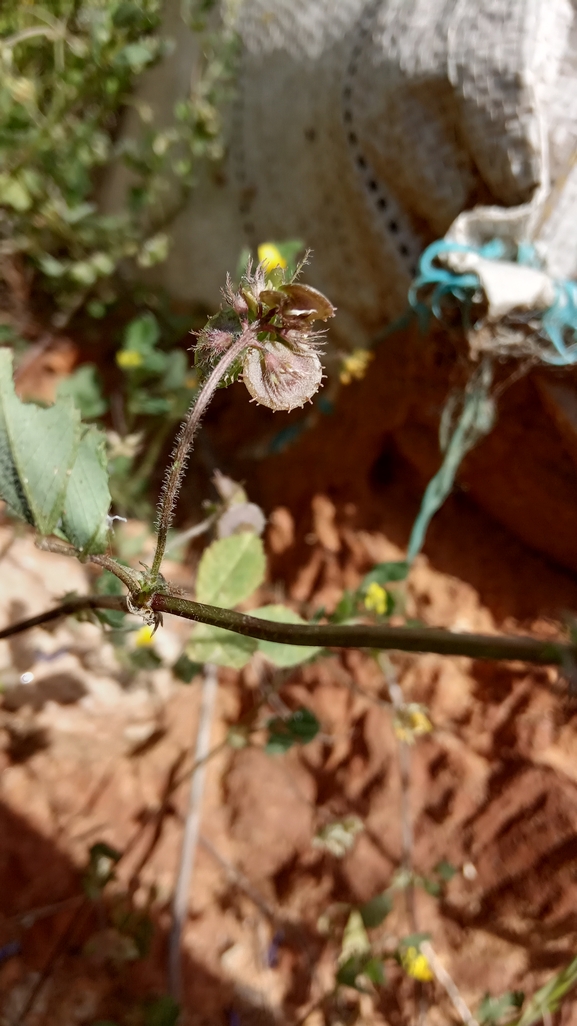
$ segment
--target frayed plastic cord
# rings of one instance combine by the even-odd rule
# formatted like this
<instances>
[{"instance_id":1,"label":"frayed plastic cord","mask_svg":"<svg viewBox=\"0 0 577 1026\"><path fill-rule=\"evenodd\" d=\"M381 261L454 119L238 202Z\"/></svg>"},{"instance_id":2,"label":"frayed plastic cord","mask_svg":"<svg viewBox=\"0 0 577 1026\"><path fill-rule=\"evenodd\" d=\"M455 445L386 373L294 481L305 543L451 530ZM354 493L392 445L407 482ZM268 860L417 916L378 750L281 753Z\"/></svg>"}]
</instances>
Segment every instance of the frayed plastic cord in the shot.
<instances>
[{"instance_id":1,"label":"frayed plastic cord","mask_svg":"<svg viewBox=\"0 0 577 1026\"><path fill-rule=\"evenodd\" d=\"M448 295L460 306L464 325L469 328L471 307L482 287L478 276L475 272L457 273L438 261L439 256L448 253L473 253L488 260L515 262L523 266L540 268L539 254L530 243L518 244L513 260L503 240L495 239L479 247L470 246L444 239L440 239L431 244L420 257L418 273L409 290L408 297L410 308L414 311L424 331L428 328L431 314L441 323L444 319L441 303ZM556 366L569 366L577 363L577 284L569 280L556 280L554 284L556 295L555 302L546 310L532 312L532 318L540 323L537 333L540 340L551 345L553 349L541 348L539 352L540 359L545 363ZM573 340L568 346L566 336L571 335ZM424 289L428 290L427 295L423 296Z\"/></svg>"}]
</instances>

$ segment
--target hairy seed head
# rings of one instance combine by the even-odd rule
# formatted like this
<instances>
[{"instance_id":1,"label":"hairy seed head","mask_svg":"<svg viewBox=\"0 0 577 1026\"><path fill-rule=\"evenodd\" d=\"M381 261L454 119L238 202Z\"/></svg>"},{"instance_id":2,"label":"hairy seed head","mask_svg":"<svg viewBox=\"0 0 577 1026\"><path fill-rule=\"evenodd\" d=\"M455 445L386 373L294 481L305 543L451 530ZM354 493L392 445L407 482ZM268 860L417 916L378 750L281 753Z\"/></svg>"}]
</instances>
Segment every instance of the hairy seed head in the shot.
<instances>
[{"instance_id":1,"label":"hairy seed head","mask_svg":"<svg viewBox=\"0 0 577 1026\"><path fill-rule=\"evenodd\" d=\"M318 355L313 351L292 348L278 341L268 341L257 347L251 347L245 353L243 359L243 380L251 396L259 403L273 410L290 410L302 405L316 393L321 383L323 371Z\"/></svg>"}]
</instances>

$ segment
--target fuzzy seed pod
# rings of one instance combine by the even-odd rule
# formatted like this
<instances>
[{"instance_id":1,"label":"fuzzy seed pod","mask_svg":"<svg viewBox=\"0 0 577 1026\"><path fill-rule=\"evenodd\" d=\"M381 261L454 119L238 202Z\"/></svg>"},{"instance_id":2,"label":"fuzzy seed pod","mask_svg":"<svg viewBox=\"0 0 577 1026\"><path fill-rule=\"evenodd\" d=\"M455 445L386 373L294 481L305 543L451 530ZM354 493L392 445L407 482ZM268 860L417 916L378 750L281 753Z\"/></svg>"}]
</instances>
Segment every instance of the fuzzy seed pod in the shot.
<instances>
[{"instance_id":1,"label":"fuzzy seed pod","mask_svg":"<svg viewBox=\"0 0 577 1026\"><path fill-rule=\"evenodd\" d=\"M302 348L296 349L288 346L279 341L267 341L258 347L252 347L247 350L243 358L243 380L251 396L259 403L275 411L283 410L290 411L296 407L303 406L317 391L320 386L323 374L321 362L316 352Z\"/></svg>"}]
</instances>

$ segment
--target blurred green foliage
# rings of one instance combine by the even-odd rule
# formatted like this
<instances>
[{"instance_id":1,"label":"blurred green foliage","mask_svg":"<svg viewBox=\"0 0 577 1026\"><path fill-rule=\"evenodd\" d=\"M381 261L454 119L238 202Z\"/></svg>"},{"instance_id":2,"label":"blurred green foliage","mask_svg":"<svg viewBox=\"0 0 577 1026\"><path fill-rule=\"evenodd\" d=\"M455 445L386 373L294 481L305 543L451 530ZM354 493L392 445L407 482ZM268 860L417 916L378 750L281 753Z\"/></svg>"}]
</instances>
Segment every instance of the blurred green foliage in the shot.
<instances>
[{"instance_id":1,"label":"blurred green foliage","mask_svg":"<svg viewBox=\"0 0 577 1026\"><path fill-rule=\"evenodd\" d=\"M0 256L24 255L44 291L50 294L63 321L86 302L92 316L102 316L115 294L110 282L121 261L129 258L146 268L166 258L169 238L162 229L193 186L197 157L219 157L221 146L217 102L226 73L226 31L203 39L204 64L189 95L177 103L170 128L155 128L152 109L131 95L137 77L172 50L173 41L162 37L160 24L161 0L52 0L44 6L24 0L4 0L0 13ZM106 167L119 160L131 170L131 184L127 205L118 215L100 213L94 201L95 189ZM183 9L190 26L198 30L207 5L203 0L191 0ZM141 130L129 136L119 131L127 104L137 109Z\"/></svg>"}]
</instances>

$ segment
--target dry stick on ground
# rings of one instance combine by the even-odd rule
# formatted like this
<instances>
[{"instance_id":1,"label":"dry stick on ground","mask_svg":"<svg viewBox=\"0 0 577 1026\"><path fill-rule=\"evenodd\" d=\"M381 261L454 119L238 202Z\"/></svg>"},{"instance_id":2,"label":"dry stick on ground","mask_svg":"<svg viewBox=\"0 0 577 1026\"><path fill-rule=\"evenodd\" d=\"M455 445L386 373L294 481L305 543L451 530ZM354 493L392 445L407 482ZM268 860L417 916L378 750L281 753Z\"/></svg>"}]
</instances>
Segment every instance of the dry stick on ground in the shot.
<instances>
[{"instance_id":1,"label":"dry stick on ground","mask_svg":"<svg viewBox=\"0 0 577 1026\"><path fill-rule=\"evenodd\" d=\"M502 661L519 661L539 665L570 667L577 661L577 646L568 642L535 639L527 636L508 636L455 633L448 630L424 627L415 628L360 624L348 625L309 625L274 623L228 609L208 605L157 592L153 597L150 609L159 614L168 613L229 630L255 639L302 646L319 646L329 648L362 648L436 654ZM83 596L67 600L55 608L0 630L0 640L69 615L75 615L90 610L128 610L126 598L117 596Z\"/></svg>"},{"instance_id":2,"label":"dry stick on ground","mask_svg":"<svg viewBox=\"0 0 577 1026\"><path fill-rule=\"evenodd\" d=\"M416 914L413 863L413 826L410 805L410 747L406 740L398 738L401 790L402 860L402 866L408 876L405 890L408 916L412 933L418 933L418 923ZM479 1026L461 995L456 985L443 965L429 941L421 941L420 950L427 960L434 975L448 995L465 1026ZM388 685L393 707L396 711L402 708L404 701L403 693L390 662L385 657L381 661ZM422 996L422 989L420 993L420 1018L424 1021Z\"/></svg>"},{"instance_id":3,"label":"dry stick on ground","mask_svg":"<svg viewBox=\"0 0 577 1026\"><path fill-rule=\"evenodd\" d=\"M425 940L420 945L421 951L426 958L429 964L431 969L437 980L445 990L452 1002L457 1012L466 1026L478 1026L478 1023L470 1011L466 1003L462 997L456 985L447 971L442 964L438 956L429 941Z\"/></svg>"},{"instance_id":4,"label":"dry stick on ground","mask_svg":"<svg viewBox=\"0 0 577 1026\"><path fill-rule=\"evenodd\" d=\"M173 903L173 920L169 943L169 973L171 994L175 1001L180 1002L182 985L181 976L181 943L183 926L186 919L192 871L199 836L201 809L206 773L206 760L210 750L210 739L218 686L218 677L217 668L211 664L206 664L204 670L202 692L196 743L195 760L197 767L192 779L178 874Z\"/></svg>"},{"instance_id":5,"label":"dry stick on ground","mask_svg":"<svg viewBox=\"0 0 577 1026\"><path fill-rule=\"evenodd\" d=\"M413 827L410 806L410 750L408 742L399 736L398 743L401 803L400 809L401 827L402 869L406 875L405 888L406 906L410 929L413 934L418 934L418 925L415 902L415 891L413 867ZM396 673L385 655L381 661L395 713L400 711L405 703L401 687L397 682ZM422 985L417 979L415 985L415 996L418 1009L418 1023L422 1026L426 1019L426 1009Z\"/></svg>"},{"instance_id":6,"label":"dry stick on ground","mask_svg":"<svg viewBox=\"0 0 577 1026\"><path fill-rule=\"evenodd\" d=\"M88 899L84 896L78 907L74 910L68 923L57 940L54 947L49 956L43 969L18 1015L11 1026L23 1026L27 1018L48 980L63 957L67 949L78 935L92 907Z\"/></svg>"},{"instance_id":7,"label":"dry stick on ground","mask_svg":"<svg viewBox=\"0 0 577 1026\"><path fill-rule=\"evenodd\" d=\"M224 871L231 883L245 893L262 914L275 926L287 924L279 912L275 910L255 888L239 869L226 859L221 854L208 839L201 835L199 838L199 842Z\"/></svg>"}]
</instances>

